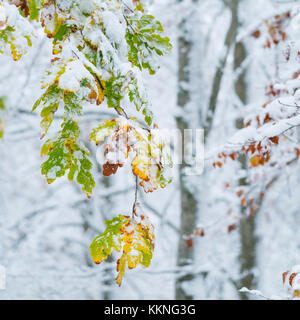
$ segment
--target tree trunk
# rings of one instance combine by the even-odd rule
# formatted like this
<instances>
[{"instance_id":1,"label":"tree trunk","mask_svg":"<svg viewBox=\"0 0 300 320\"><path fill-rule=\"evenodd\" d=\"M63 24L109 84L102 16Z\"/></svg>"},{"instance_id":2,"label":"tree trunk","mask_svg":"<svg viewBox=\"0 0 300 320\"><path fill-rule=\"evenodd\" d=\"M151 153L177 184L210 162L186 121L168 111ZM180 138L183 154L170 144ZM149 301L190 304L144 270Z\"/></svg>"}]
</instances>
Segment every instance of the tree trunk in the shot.
<instances>
[{"instance_id":1,"label":"tree trunk","mask_svg":"<svg viewBox=\"0 0 300 320\"><path fill-rule=\"evenodd\" d=\"M242 218L240 224L240 244L241 244L239 257L240 263L240 271L241 277L238 284L239 288L246 287L249 289L254 289L257 283L253 271L256 265L256 253L257 239L255 233L255 216L248 216L246 210L248 208L240 206L241 214ZM245 78L246 74L246 69L239 76L235 84L235 90L241 102L245 105L247 102L247 86ZM237 70L241 66L247 55L245 47L243 43L237 43L235 47L234 58L234 69ZM243 170L247 170L247 159L245 155L240 155L239 158L240 165ZM243 119L237 119L236 126L240 130L243 126ZM246 186L247 184L246 177L239 180L239 186ZM247 300L249 296L244 293L240 293L240 298L243 300Z\"/></svg>"},{"instance_id":2,"label":"tree trunk","mask_svg":"<svg viewBox=\"0 0 300 320\"><path fill-rule=\"evenodd\" d=\"M184 170L187 165L183 163L180 167L180 181L181 203L181 214L180 237L178 251L178 257L177 266L185 266L193 263L193 246L188 247L184 238L186 236L193 234L196 226L197 210L197 200L194 194L189 190L187 178L184 174ZM231 49L235 42L238 28L238 8L239 0L224 1L224 4L230 8L232 16L230 25L226 35L224 44L226 49L224 54L220 61L215 73L212 88L207 115L203 122L204 126L205 132L204 137L206 141L213 126L214 115L216 111L218 98L221 87L223 76L223 72ZM192 44L187 35L189 29L187 27L187 20L183 20L179 26L180 35L178 40L179 60L179 70L178 79L179 83L178 90L178 106L184 108L190 100L190 93L187 88L190 81L190 75L189 71L190 65L190 61L189 56L192 48ZM183 283L193 279L193 275L186 275L177 279L176 286L176 299L191 299L194 297L186 293L183 287ZM181 116L177 120L177 126L182 132L189 127ZM182 88L182 83L186 84Z\"/></svg>"},{"instance_id":3,"label":"tree trunk","mask_svg":"<svg viewBox=\"0 0 300 320\"><path fill-rule=\"evenodd\" d=\"M179 176L181 200L181 215L177 263L178 267L182 267L192 263L194 251L192 246L188 247L186 243L185 236L193 234L196 225L197 201L194 194L189 189L187 178L184 173L184 171L187 166L184 162L179 166ZM192 44L187 35L187 20L183 20L179 26L180 35L178 41L179 58L178 85L178 106L184 108L190 100L190 93L187 88L190 81L190 74L189 70L190 66L190 61L189 57L191 52ZM183 282L190 281L193 279L193 275L186 275L176 279L176 287L175 298L178 300L189 300L193 299L193 296L188 294L183 287ZM189 128L189 124L185 121L184 117L177 117L177 127L181 132L183 138L184 130ZM186 84L183 87L182 84Z\"/></svg>"},{"instance_id":4,"label":"tree trunk","mask_svg":"<svg viewBox=\"0 0 300 320\"><path fill-rule=\"evenodd\" d=\"M229 54L233 44L235 43L237 34L238 26L238 8L239 0L232 0L230 1L224 1L224 4L230 8L231 12L231 23L227 32L224 45L225 45L224 55L221 59L215 73L210 98L208 110L206 118L204 122L205 128L205 138L207 138L212 128L213 124L213 120L217 105L218 98L221 87L223 77L224 69L226 65Z\"/></svg>"}]
</instances>

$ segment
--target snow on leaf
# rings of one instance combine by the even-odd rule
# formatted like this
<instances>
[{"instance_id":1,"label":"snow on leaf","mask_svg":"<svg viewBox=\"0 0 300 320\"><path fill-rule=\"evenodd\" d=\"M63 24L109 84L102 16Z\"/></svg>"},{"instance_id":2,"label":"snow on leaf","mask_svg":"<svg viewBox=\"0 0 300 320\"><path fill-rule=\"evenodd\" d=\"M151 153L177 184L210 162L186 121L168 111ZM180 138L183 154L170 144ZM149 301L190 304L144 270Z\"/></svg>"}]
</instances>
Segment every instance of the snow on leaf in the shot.
<instances>
[{"instance_id":1,"label":"snow on leaf","mask_svg":"<svg viewBox=\"0 0 300 320\"><path fill-rule=\"evenodd\" d=\"M149 267L152 257L152 249L153 241L152 234L150 235L148 234L149 230L142 225L142 223L138 223L131 219L131 223L122 227L120 232L123 232L123 237L122 239L124 243L122 257L118 261L117 265L117 269L119 273L116 281L119 286L121 285L126 266L127 265L129 269L134 269L140 264L145 267Z\"/></svg>"},{"instance_id":2,"label":"snow on leaf","mask_svg":"<svg viewBox=\"0 0 300 320\"><path fill-rule=\"evenodd\" d=\"M57 32L54 37L54 40L57 40L62 41L64 36L66 35L69 29L67 25L65 24L61 24L63 25L60 25Z\"/></svg>"},{"instance_id":3,"label":"snow on leaf","mask_svg":"<svg viewBox=\"0 0 300 320\"><path fill-rule=\"evenodd\" d=\"M143 106L147 106L148 105L148 101L146 96L145 98L145 93L143 96L140 92L140 87L138 84L138 83L137 79L134 79L132 83L132 84L129 85L129 96L130 102L133 102L136 107L137 111L139 111L145 107Z\"/></svg>"},{"instance_id":4,"label":"snow on leaf","mask_svg":"<svg viewBox=\"0 0 300 320\"><path fill-rule=\"evenodd\" d=\"M106 222L107 227L104 233L94 239L90 247L91 255L94 262L98 264L107 259L109 255L111 255L113 249L118 252L122 251L122 255L117 262L117 267L118 275L116 281L119 286L120 286L127 267L130 269L134 269L140 264L144 267L149 267L152 257L152 252L154 249L154 231L153 226L145 216L142 216L140 222L135 221L135 220L123 215L119 215L118 217Z\"/></svg>"},{"instance_id":5,"label":"snow on leaf","mask_svg":"<svg viewBox=\"0 0 300 320\"><path fill-rule=\"evenodd\" d=\"M41 112L41 117L43 118L41 122L42 134L42 136L45 136L48 130L51 125L54 118L54 115L58 109L60 101L61 100L63 91L62 90L58 88L57 84L52 84L54 85L49 86L45 93L43 94L41 98L37 100L33 107L32 111L36 110L42 103L43 107L43 108Z\"/></svg>"},{"instance_id":6,"label":"snow on leaf","mask_svg":"<svg viewBox=\"0 0 300 320\"><path fill-rule=\"evenodd\" d=\"M106 120L105 122L101 124L95 129L94 128L90 136L90 141L92 141L96 142L97 145L113 132L113 131L118 123L116 121L112 120L113 121Z\"/></svg>"},{"instance_id":7,"label":"snow on leaf","mask_svg":"<svg viewBox=\"0 0 300 320\"><path fill-rule=\"evenodd\" d=\"M133 118L131 121L121 103L125 99L124 106L130 101L143 116L147 125L151 127L154 119L142 81L142 74L139 69L146 68L152 74L158 69L157 58L169 52L172 47L168 38L162 36L163 30L161 23L152 16L144 13L144 1L136 1L131 4L132 10L124 10L123 4L118 1L91 1L85 4L79 1L25 0L21 2L12 0L13 5L0 3L0 52L10 45L14 59L18 60L31 44L33 29L30 19L38 21L49 38L53 39L51 67L47 70L42 84L45 91L33 106L33 111L42 105L41 116L42 138L46 135L55 117L59 108L63 107L62 128L55 139L49 140L42 146L41 154L49 158L42 164L42 172L50 183L67 173L70 180L76 179L86 193L90 195L95 183L91 174L92 165L88 157L88 152L79 141L79 128L78 121L86 102L100 104L106 99L107 106L127 116L121 121L107 121L92 132L90 139L98 143L107 138L105 145L106 161L103 167L103 175L113 175L126 161L131 151L135 156L132 165L133 173L140 177L140 183L146 192L151 192L160 186L164 187L169 181L165 176L164 160L166 156L163 145L149 141L150 135L147 129L142 129Z\"/></svg>"},{"instance_id":8,"label":"snow on leaf","mask_svg":"<svg viewBox=\"0 0 300 320\"><path fill-rule=\"evenodd\" d=\"M72 92L65 92L64 95L63 99L64 105L64 112L65 110L64 117L67 119L71 119L74 117L81 115L82 106L80 100L76 94Z\"/></svg>"},{"instance_id":9,"label":"snow on leaf","mask_svg":"<svg viewBox=\"0 0 300 320\"><path fill-rule=\"evenodd\" d=\"M145 122L150 126L151 126L153 119L153 112L147 107L143 109L143 114L145 118Z\"/></svg>"},{"instance_id":10,"label":"snow on leaf","mask_svg":"<svg viewBox=\"0 0 300 320\"><path fill-rule=\"evenodd\" d=\"M136 156L132 162L132 170L134 175L138 176L142 180L140 184L143 188L145 192L152 192L159 187L163 188L173 180L166 177L166 167L172 167L172 162L166 150L166 145L163 137L158 137L159 130L153 130L149 133L145 133L135 125L135 129L131 131L131 141L134 141L132 148L136 153Z\"/></svg>"},{"instance_id":11,"label":"snow on leaf","mask_svg":"<svg viewBox=\"0 0 300 320\"><path fill-rule=\"evenodd\" d=\"M76 174L77 174L76 179L78 183L82 186L82 190L90 197L95 186L95 182L91 173L92 163L89 158L89 153L87 149L77 141L79 137L79 128L77 122L69 120L62 123L62 129L59 133L59 136L53 140L47 140L43 146L41 152L42 157L48 155L48 159L42 164L42 173L46 178L49 184L53 183L56 179L65 175L68 170L69 172L68 177L70 181L73 181Z\"/></svg>"},{"instance_id":12,"label":"snow on leaf","mask_svg":"<svg viewBox=\"0 0 300 320\"><path fill-rule=\"evenodd\" d=\"M131 63L141 69L143 68L148 69L150 74L154 74L158 68L156 60L156 56L161 56L170 52L172 48L169 38L163 37L159 34L163 32L163 29L159 21L156 20L153 16L149 15L144 15L139 19L136 17L132 18L128 16L128 20L131 26L127 28L126 39L128 46L128 58Z\"/></svg>"},{"instance_id":13,"label":"snow on leaf","mask_svg":"<svg viewBox=\"0 0 300 320\"><path fill-rule=\"evenodd\" d=\"M88 156L89 154L85 148L83 148L79 145L77 144L74 146L73 161L72 165L70 169L71 175L70 173L68 177L71 182L73 180L74 172L78 171L77 177L76 179L77 183L81 185L83 190L87 195L89 198L92 194L93 190L95 186L95 182L91 172L91 170L93 166L91 161Z\"/></svg>"},{"instance_id":14,"label":"snow on leaf","mask_svg":"<svg viewBox=\"0 0 300 320\"><path fill-rule=\"evenodd\" d=\"M92 242L90 246L91 255L93 260L96 264L100 264L102 261L107 259L111 254L114 248L118 253L122 249L121 228L125 225L129 223L129 218L123 215L119 215L111 220L107 220L105 223L107 227L105 231L100 235L95 238Z\"/></svg>"},{"instance_id":15,"label":"snow on leaf","mask_svg":"<svg viewBox=\"0 0 300 320\"><path fill-rule=\"evenodd\" d=\"M30 17L31 20L35 20L38 21L39 15L39 10L41 9L42 5L42 1L40 0L28 0L28 4Z\"/></svg>"},{"instance_id":16,"label":"snow on leaf","mask_svg":"<svg viewBox=\"0 0 300 320\"><path fill-rule=\"evenodd\" d=\"M105 88L104 93L107 99L107 101L108 107L112 108L116 108L120 107L120 103L121 101L124 97L124 92L121 91L125 77L121 76L120 76L116 78L114 78L114 77L108 81L105 82Z\"/></svg>"},{"instance_id":17,"label":"snow on leaf","mask_svg":"<svg viewBox=\"0 0 300 320\"><path fill-rule=\"evenodd\" d=\"M0 3L0 53L4 53L7 46L11 48L10 49L12 56L15 61L19 60L23 55L27 53L28 48L32 46L32 38L34 37L34 33L32 25L23 17L21 15L18 10L14 5L10 5L6 3Z\"/></svg>"},{"instance_id":18,"label":"snow on leaf","mask_svg":"<svg viewBox=\"0 0 300 320\"><path fill-rule=\"evenodd\" d=\"M112 121L107 121L94 130L91 136L91 140L99 143L107 137L107 140L104 146L105 152L106 162L103 166L103 175L108 176L116 173L119 167L123 166L130 152L135 155L131 164L133 174L137 176L141 179L140 185L143 187L145 192L154 192L159 186L163 188L172 181L166 174L166 167L172 167L172 163L164 138L159 134L159 130L154 129L150 131L144 129L132 121L120 117Z\"/></svg>"},{"instance_id":19,"label":"snow on leaf","mask_svg":"<svg viewBox=\"0 0 300 320\"><path fill-rule=\"evenodd\" d=\"M61 25L65 24L64 23L64 17L61 12L57 8L54 2L52 1L43 1L44 3L43 8L41 8L40 13L40 20L45 32L49 38L55 37L60 29Z\"/></svg>"}]
</instances>

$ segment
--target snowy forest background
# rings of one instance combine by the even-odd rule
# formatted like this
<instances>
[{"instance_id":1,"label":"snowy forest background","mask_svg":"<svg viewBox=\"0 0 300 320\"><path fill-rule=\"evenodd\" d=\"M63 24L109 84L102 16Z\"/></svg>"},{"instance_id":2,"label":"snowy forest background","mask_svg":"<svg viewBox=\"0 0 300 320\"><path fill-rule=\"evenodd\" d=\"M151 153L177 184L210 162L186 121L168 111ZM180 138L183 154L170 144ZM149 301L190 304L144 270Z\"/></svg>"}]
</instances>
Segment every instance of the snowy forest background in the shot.
<instances>
[{"instance_id":1,"label":"snowy forest background","mask_svg":"<svg viewBox=\"0 0 300 320\"><path fill-rule=\"evenodd\" d=\"M166 189L150 194L138 194L141 205L154 224L156 233L156 248L151 266L147 269L141 268L127 272L121 288L115 285L115 257L97 267L92 261L88 248L93 238L104 230L104 221L131 209L134 193L135 181L128 169L123 168L118 175L106 178L100 174L96 159L96 147L87 143L93 158L97 185L92 198L87 200L76 183L72 184L64 178L49 186L41 174L39 113L31 113L32 105L41 94L40 79L50 60L50 43L41 31L30 52L20 62L15 62L6 54L0 56L0 96L5 98L6 110L0 110L0 119L4 126L4 135L0 142L0 263L7 269L7 289L0 291L0 299L258 299L238 290L244 287L260 290L264 295L286 297L288 293L282 283L282 273L299 264L300 246L299 226L300 186L299 162L286 160L284 150L300 148L297 128L292 136L284 137L280 147L274 154L276 165L251 166L244 155L233 161L229 160L220 167L212 165L209 152L224 144L241 128L249 116L258 114L263 105L279 94L272 84L284 82L300 71L299 61L292 58L287 62L286 51L297 42L300 29L300 1L284 0L155 0L149 2L151 11L162 23L173 45L173 52L162 59L160 71L153 77L145 76L154 111L161 128L206 128L205 147L207 159L204 173L200 176L183 177L183 168L176 165L173 170L174 180ZM96 106L85 109L82 121L84 132L88 132L107 116L109 111L102 115ZM284 35L277 44L271 41L267 23L274 23L278 14L284 20L280 26ZM245 200L241 194L241 190L248 195Z\"/></svg>"}]
</instances>

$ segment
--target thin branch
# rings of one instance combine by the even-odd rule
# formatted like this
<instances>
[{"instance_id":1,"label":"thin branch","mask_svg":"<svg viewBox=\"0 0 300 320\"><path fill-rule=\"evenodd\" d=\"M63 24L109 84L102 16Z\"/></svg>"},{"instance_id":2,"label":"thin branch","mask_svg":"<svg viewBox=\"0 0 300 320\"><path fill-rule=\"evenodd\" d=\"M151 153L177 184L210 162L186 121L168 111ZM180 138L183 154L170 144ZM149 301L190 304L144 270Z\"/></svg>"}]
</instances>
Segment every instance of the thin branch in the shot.
<instances>
[{"instance_id":1,"label":"thin branch","mask_svg":"<svg viewBox=\"0 0 300 320\"><path fill-rule=\"evenodd\" d=\"M163 214L162 214L159 212L153 207L148 203L145 200L141 191L140 194L140 195L143 200L143 205L155 215L161 219L163 218ZM179 234L179 230L172 222L168 221L166 221L166 225L167 225L174 231Z\"/></svg>"},{"instance_id":2,"label":"thin branch","mask_svg":"<svg viewBox=\"0 0 300 320\"><path fill-rule=\"evenodd\" d=\"M136 210L138 203L138 176L136 176L135 179L135 198L133 206L132 215L133 220L135 216L137 216Z\"/></svg>"}]
</instances>

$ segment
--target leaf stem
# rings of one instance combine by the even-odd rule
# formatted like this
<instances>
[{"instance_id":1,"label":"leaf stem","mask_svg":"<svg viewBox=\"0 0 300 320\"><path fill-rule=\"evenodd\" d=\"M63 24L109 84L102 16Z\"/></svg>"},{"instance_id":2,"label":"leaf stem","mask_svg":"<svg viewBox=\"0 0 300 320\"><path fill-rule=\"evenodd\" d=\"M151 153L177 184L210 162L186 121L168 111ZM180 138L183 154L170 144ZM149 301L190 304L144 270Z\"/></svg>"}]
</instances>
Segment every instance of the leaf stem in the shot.
<instances>
[{"instance_id":1,"label":"leaf stem","mask_svg":"<svg viewBox=\"0 0 300 320\"><path fill-rule=\"evenodd\" d=\"M136 215L137 217L136 208L138 204L138 176L136 176L135 187L135 198L133 206L132 215L133 220L135 217Z\"/></svg>"}]
</instances>

